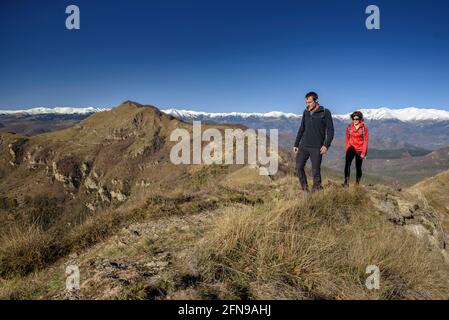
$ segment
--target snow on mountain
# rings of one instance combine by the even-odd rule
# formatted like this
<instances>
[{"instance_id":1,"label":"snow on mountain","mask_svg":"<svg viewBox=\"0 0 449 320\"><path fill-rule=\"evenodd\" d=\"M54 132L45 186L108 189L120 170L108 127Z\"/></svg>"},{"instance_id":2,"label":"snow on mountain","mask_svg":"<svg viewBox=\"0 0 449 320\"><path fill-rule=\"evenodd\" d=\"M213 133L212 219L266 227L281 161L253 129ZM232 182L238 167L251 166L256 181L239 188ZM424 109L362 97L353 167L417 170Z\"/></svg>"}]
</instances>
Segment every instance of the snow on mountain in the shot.
<instances>
[{"instance_id":1,"label":"snow on mountain","mask_svg":"<svg viewBox=\"0 0 449 320\"><path fill-rule=\"evenodd\" d=\"M442 110L417 108L413 107L400 109L392 109L384 107L375 109L360 109L364 115L365 119L370 120L398 120L404 122L431 121L445 121L449 120L449 111ZM237 117L245 119L246 118L298 118L302 115L293 113L287 113L279 111L275 111L264 113L231 112L223 113L213 113L189 110L177 109L163 109L161 111L179 118L190 120L205 118L213 119L218 118ZM10 114L14 113L37 114L88 114L108 110L108 108L96 108L92 107L84 108L74 108L66 107L48 108L40 107L23 110L0 110L0 114ZM333 117L340 120L349 120L350 113L345 114L334 114Z\"/></svg>"},{"instance_id":2,"label":"snow on mountain","mask_svg":"<svg viewBox=\"0 0 449 320\"><path fill-rule=\"evenodd\" d=\"M388 119L398 120L404 122L427 121L444 121L449 120L449 111L433 109L407 108L399 109L392 109L383 107L376 109L359 109L364 114L364 118L370 120L390 120ZM301 114L287 113L276 111L265 113L244 113L240 112L222 113L211 113L185 110L171 109L161 110L161 111L184 119L195 119L199 117L217 118L230 117L237 117L246 118L250 117L273 118L299 118ZM334 114L333 117L342 120L350 120L350 113L346 114Z\"/></svg>"},{"instance_id":3,"label":"snow on mountain","mask_svg":"<svg viewBox=\"0 0 449 320\"><path fill-rule=\"evenodd\" d=\"M392 119L399 120L405 122L428 121L442 121L449 120L449 112L444 110L415 108L391 109L383 107L376 109L363 109L359 110L363 113L365 119L374 120L383 120ZM336 116L344 120L349 120L350 114Z\"/></svg>"},{"instance_id":4,"label":"snow on mountain","mask_svg":"<svg viewBox=\"0 0 449 320\"><path fill-rule=\"evenodd\" d=\"M286 118L293 117L299 117L299 115L292 113L286 113L278 111L274 111L266 113L252 113L238 112L218 113L214 113L195 111L190 110L170 109L162 109L161 111L168 114L185 119L194 119L200 117L216 118L231 117L239 117L243 118L254 117L273 118L288 117Z\"/></svg>"},{"instance_id":5,"label":"snow on mountain","mask_svg":"<svg viewBox=\"0 0 449 320\"><path fill-rule=\"evenodd\" d=\"M0 110L0 114L12 114L21 113L33 115L40 114L86 114L99 112L109 110L106 108L99 108L89 107L83 108L61 107L52 108L40 107L28 109L20 110Z\"/></svg>"}]
</instances>

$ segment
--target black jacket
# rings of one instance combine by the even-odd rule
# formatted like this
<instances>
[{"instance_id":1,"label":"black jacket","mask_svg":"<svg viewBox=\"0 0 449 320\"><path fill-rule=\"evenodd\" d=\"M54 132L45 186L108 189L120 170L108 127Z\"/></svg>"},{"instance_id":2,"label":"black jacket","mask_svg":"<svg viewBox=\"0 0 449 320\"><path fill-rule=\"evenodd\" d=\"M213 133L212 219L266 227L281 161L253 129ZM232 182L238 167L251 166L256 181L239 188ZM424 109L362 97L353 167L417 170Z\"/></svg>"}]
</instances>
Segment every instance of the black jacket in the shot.
<instances>
[{"instance_id":1,"label":"black jacket","mask_svg":"<svg viewBox=\"0 0 449 320\"><path fill-rule=\"evenodd\" d=\"M330 111L322 106L319 106L318 110L312 114L306 109L303 114L301 124L297 134L294 147L298 147L300 146L305 147L312 147L321 148L323 145L329 148L334 137L334 129L332 117Z\"/></svg>"}]
</instances>

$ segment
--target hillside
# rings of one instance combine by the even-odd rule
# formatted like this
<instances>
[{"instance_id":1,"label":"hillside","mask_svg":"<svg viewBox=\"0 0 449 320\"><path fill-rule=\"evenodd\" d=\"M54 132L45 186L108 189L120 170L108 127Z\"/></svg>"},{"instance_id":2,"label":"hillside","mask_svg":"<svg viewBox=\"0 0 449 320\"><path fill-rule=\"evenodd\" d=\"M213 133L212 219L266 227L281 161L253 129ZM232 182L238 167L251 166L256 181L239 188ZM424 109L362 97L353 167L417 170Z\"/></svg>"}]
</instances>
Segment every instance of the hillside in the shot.
<instances>
[{"instance_id":1,"label":"hillside","mask_svg":"<svg viewBox=\"0 0 449 320\"><path fill-rule=\"evenodd\" d=\"M375 172L383 176L388 176L399 180L408 185L411 185L421 180L430 176L431 177L441 172L449 169L449 147L445 147L424 155L416 156L412 156L408 154L399 159L390 159L386 160L374 159L369 158L366 162L366 170L369 172Z\"/></svg>"},{"instance_id":2,"label":"hillside","mask_svg":"<svg viewBox=\"0 0 449 320\"><path fill-rule=\"evenodd\" d=\"M162 207L160 216L132 223L109 238L86 250L81 250L37 272L24 277L2 281L0 296L4 298L77 299L318 299L447 299L449 295L449 261L443 247L447 240L435 217L435 211L425 203L424 199L409 190L400 191L383 186L343 189L328 182L324 190L305 200L297 198L296 178L286 177L269 186L255 183L246 190L260 197L255 201L229 202L221 208L203 208L197 211L180 213L172 207ZM81 289L76 295L64 291L64 269L69 264L79 265L81 274ZM365 270L368 265L377 265L381 272L381 289L372 291L365 289Z\"/></svg>"},{"instance_id":3,"label":"hillside","mask_svg":"<svg viewBox=\"0 0 449 320\"><path fill-rule=\"evenodd\" d=\"M255 201L251 195L243 195L236 187L240 182L232 177L233 172L244 169L245 165L191 165L173 165L170 161L170 149L175 142L169 142L169 134L176 128L184 128L191 132L192 126L160 112L157 108L128 101L109 111L96 113L72 127L64 130L41 134L30 137L9 133L0 134L0 215L1 219L0 260L0 277L23 276L40 269L76 251L86 249L113 234L118 230L132 222L158 215L164 215L164 211L182 214L197 212L206 208L217 208L227 202ZM257 166L240 171L256 180L270 181L270 177L258 175ZM286 170L281 162L279 174ZM219 129L230 128L222 125Z\"/></svg>"},{"instance_id":4,"label":"hillside","mask_svg":"<svg viewBox=\"0 0 449 320\"><path fill-rule=\"evenodd\" d=\"M145 218L132 222L90 248L79 248L73 253L29 275L1 280L0 297L23 299L254 299L446 299L449 295L449 258L447 253L448 229L443 229L437 212L418 189L401 190L381 185L344 189L327 179L325 189L305 199L299 198L296 177L286 176L270 183L259 181L248 181L240 194L247 198L220 200L221 206L196 206L197 202L193 199L194 210L181 210L172 203L164 202L158 208L150 207L144 209ZM81 288L76 294L65 291L65 267L72 264L80 266ZM381 271L380 290L369 291L364 285L367 276L365 270L368 265L377 265ZM183 197L172 198L178 204Z\"/></svg>"},{"instance_id":5,"label":"hillside","mask_svg":"<svg viewBox=\"0 0 449 320\"><path fill-rule=\"evenodd\" d=\"M70 128L29 137L16 134L0 134L0 216L2 220L0 243L0 298L7 299L330 299L449 299L448 213L443 206L447 173L407 189L381 184L342 188L332 169L324 171L324 189L306 198L300 196L297 179L292 172L292 159L280 149L280 171L275 177L260 176L254 166L238 165L173 165L168 158L172 142L168 141L169 133L175 128L192 129L191 125L161 112L155 107L128 101L111 110L97 113ZM65 290L66 268L69 264L79 266L81 289L73 294ZM380 289L371 291L364 287L368 265L377 265L381 271Z\"/></svg>"},{"instance_id":6,"label":"hillside","mask_svg":"<svg viewBox=\"0 0 449 320\"><path fill-rule=\"evenodd\" d=\"M449 188L449 171L445 171L433 177L424 180L416 184L414 187L416 189L423 193L431 206L435 208L440 215L440 218L446 229L449 230L449 206L448 202Z\"/></svg>"}]
</instances>

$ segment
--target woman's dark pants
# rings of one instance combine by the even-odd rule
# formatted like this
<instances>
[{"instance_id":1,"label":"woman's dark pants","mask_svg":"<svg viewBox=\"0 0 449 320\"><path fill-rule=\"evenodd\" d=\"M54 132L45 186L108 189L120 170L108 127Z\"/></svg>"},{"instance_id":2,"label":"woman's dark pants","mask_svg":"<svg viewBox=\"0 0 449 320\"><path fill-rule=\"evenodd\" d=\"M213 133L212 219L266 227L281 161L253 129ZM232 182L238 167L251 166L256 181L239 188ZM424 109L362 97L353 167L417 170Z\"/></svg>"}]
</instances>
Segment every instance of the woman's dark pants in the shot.
<instances>
[{"instance_id":1,"label":"woman's dark pants","mask_svg":"<svg viewBox=\"0 0 449 320\"><path fill-rule=\"evenodd\" d=\"M356 166L356 183L359 183L361 179L362 175L362 166L363 160L360 155L360 153L356 152L354 148L349 148L347 152L346 151L345 166L345 172L344 170L345 178L345 184L349 183L350 174L350 170L353 159L355 158Z\"/></svg>"}]
</instances>

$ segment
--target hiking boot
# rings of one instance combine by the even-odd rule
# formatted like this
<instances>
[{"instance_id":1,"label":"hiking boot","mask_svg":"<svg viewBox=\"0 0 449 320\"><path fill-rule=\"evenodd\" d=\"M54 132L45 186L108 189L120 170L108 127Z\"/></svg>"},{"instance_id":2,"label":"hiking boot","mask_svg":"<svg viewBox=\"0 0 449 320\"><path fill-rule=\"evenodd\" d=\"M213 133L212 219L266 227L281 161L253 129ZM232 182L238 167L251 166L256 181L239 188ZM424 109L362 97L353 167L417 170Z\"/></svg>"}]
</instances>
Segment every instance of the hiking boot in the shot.
<instances>
[{"instance_id":1,"label":"hiking boot","mask_svg":"<svg viewBox=\"0 0 449 320\"><path fill-rule=\"evenodd\" d=\"M348 188L349 186L349 182L347 178L346 178L343 184L342 185L343 187Z\"/></svg>"},{"instance_id":2,"label":"hiking boot","mask_svg":"<svg viewBox=\"0 0 449 320\"><path fill-rule=\"evenodd\" d=\"M323 188L321 185L316 187L314 186L311 191L313 194L315 192L323 189Z\"/></svg>"}]
</instances>

